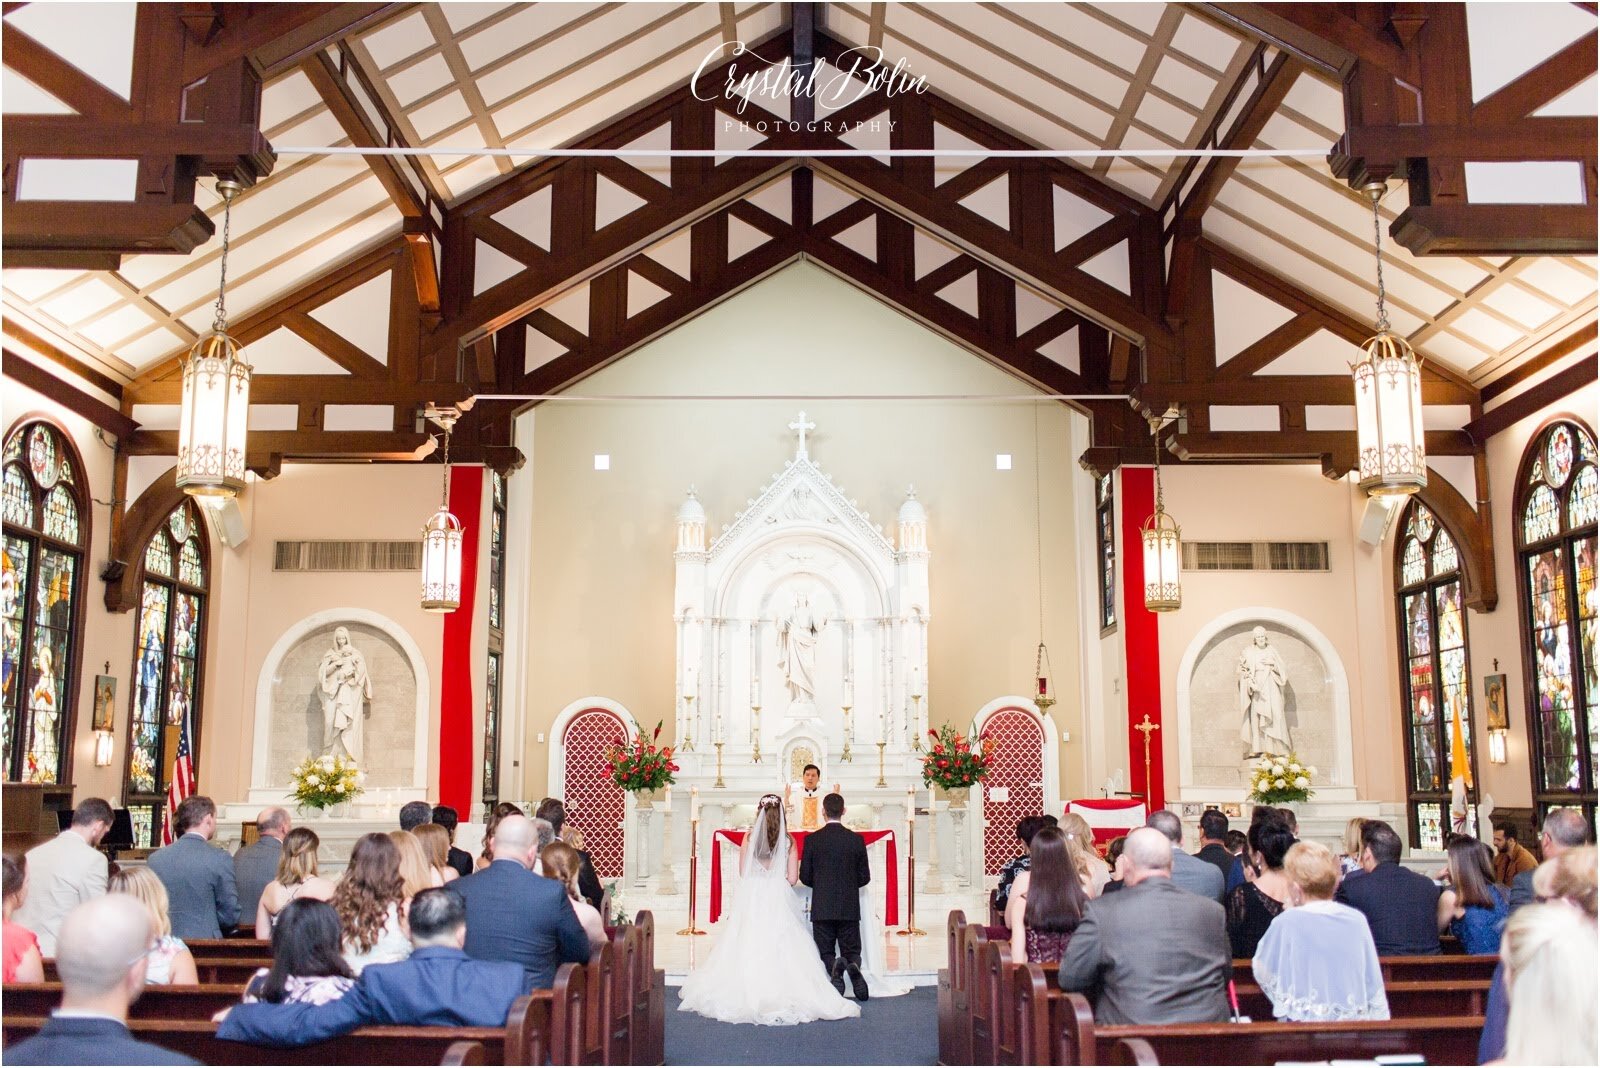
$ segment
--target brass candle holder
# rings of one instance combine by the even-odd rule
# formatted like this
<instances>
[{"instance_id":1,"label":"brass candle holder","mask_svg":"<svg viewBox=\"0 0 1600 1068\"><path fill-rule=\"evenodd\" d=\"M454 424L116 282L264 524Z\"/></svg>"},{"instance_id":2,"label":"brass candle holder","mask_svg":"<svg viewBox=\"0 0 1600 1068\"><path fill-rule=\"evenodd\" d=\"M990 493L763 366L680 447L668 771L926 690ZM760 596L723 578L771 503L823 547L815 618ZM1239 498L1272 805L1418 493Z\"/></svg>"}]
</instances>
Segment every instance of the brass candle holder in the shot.
<instances>
[{"instance_id":1,"label":"brass candle holder","mask_svg":"<svg viewBox=\"0 0 1600 1068\"><path fill-rule=\"evenodd\" d=\"M698 928L696 923L698 858L698 817L691 816L691 849L689 879L689 899L688 924L684 929L680 929L677 934L690 936L707 934L705 930Z\"/></svg>"},{"instance_id":2,"label":"brass candle holder","mask_svg":"<svg viewBox=\"0 0 1600 1068\"><path fill-rule=\"evenodd\" d=\"M690 752L694 751L694 737L697 724L693 716L693 696L683 695L682 699L685 704L685 719L687 730L685 739L680 747L680 751Z\"/></svg>"},{"instance_id":3,"label":"brass candle holder","mask_svg":"<svg viewBox=\"0 0 1600 1068\"><path fill-rule=\"evenodd\" d=\"M878 751L878 757L879 773L876 785L879 788L886 788L887 784L885 776L885 754L886 742L881 741L876 743Z\"/></svg>"},{"instance_id":4,"label":"brass candle holder","mask_svg":"<svg viewBox=\"0 0 1600 1068\"><path fill-rule=\"evenodd\" d=\"M760 735L759 714L761 709L761 705L751 705L753 717L751 733L752 749L751 762L758 764L762 763L762 755L760 745Z\"/></svg>"},{"instance_id":5,"label":"brass candle holder","mask_svg":"<svg viewBox=\"0 0 1600 1068\"><path fill-rule=\"evenodd\" d=\"M852 751L853 731L852 721L850 717L851 705L843 705L842 709L845 725L845 742L840 762L847 763L853 763Z\"/></svg>"},{"instance_id":6,"label":"brass candle holder","mask_svg":"<svg viewBox=\"0 0 1600 1068\"><path fill-rule=\"evenodd\" d=\"M725 789L725 784L723 778L723 752L724 742L718 741L713 744L716 751L716 779L713 786L714 789Z\"/></svg>"}]
</instances>

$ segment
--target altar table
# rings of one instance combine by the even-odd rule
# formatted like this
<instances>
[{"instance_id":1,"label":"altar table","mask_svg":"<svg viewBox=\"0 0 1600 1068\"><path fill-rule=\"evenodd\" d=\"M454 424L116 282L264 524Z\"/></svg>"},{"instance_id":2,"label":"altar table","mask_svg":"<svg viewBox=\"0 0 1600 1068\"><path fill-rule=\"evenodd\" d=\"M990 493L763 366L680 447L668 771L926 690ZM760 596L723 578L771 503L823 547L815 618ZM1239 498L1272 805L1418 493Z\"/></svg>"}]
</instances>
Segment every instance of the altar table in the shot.
<instances>
[{"instance_id":1,"label":"altar table","mask_svg":"<svg viewBox=\"0 0 1600 1068\"><path fill-rule=\"evenodd\" d=\"M1097 850L1104 851L1104 846L1115 838L1144 825L1146 818L1144 801L1136 799L1075 799L1066 803L1065 811L1083 816L1092 829Z\"/></svg>"},{"instance_id":2,"label":"altar table","mask_svg":"<svg viewBox=\"0 0 1600 1068\"><path fill-rule=\"evenodd\" d=\"M869 848L880 841L884 841L887 872L883 879L885 894L884 921L886 926L892 927L898 923L898 871L896 837L893 829L858 831ZM720 917L722 902L722 884L720 851L723 838L736 847L741 847L747 831L732 829L721 829L713 832L709 914L710 923L716 923ZM789 831L803 856L804 841L812 831Z\"/></svg>"}]
</instances>

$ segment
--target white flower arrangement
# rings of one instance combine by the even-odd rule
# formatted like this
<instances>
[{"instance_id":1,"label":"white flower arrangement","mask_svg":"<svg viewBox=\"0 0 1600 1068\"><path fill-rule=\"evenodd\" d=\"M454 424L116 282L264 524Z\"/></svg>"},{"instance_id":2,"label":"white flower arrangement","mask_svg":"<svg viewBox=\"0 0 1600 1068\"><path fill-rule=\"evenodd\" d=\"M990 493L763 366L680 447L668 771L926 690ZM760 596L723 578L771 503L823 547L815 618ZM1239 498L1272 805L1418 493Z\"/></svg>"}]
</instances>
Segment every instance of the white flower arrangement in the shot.
<instances>
[{"instance_id":1,"label":"white flower arrangement","mask_svg":"<svg viewBox=\"0 0 1600 1068\"><path fill-rule=\"evenodd\" d=\"M345 758L324 756L319 758L307 757L291 772L292 796L303 807L321 809L353 799L364 791L365 776L354 762Z\"/></svg>"},{"instance_id":2,"label":"white flower arrangement","mask_svg":"<svg viewBox=\"0 0 1600 1068\"><path fill-rule=\"evenodd\" d=\"M1284 756L1262 756L1254 762L1251 772L1249 799L1253 802L1263 804L1306 801L1312 796L1311 783L1317 771L1316 767L1301 763L1294 753Z\"/></svg>"}]
</instances>

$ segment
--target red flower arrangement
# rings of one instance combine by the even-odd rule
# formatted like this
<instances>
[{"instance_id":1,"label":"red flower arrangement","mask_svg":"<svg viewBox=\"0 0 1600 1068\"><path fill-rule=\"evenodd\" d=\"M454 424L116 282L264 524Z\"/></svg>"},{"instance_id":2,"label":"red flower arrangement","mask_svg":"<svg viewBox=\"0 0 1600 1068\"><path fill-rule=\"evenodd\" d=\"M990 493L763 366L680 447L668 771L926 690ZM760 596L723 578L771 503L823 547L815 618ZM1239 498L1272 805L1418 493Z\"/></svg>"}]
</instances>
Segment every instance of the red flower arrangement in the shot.
<instances>
[{"instance_id":1,"label":"red flower arrangement","mask_svg":"<svg viewBox=\"0 0 1600 1068\"><path fill-rule=\"evenodd\" d=\"M938 730L927 730L933 744L923 757L922 776L924 783L947 789L965 788L976 784L988 773L995 744L993 738L985 739L975 747L967 738L957 734L952 725L946 724Z\"/></svg>"},{"instance_id":2,"label":"red flower arrangement","mask_svg":"<svg viewBox=\"0 0 1600 1068\"><path fill-rule=\"evenodd\" d=\"M680 769L673 761L673 746L658 747L656 743L662 730L662 723L658 722L648 742L640 732L625 746L614 745L607 750L611 778L622 789L632 792L658 790L674 782L673 773Z\"/></svg>"}]
</instances>

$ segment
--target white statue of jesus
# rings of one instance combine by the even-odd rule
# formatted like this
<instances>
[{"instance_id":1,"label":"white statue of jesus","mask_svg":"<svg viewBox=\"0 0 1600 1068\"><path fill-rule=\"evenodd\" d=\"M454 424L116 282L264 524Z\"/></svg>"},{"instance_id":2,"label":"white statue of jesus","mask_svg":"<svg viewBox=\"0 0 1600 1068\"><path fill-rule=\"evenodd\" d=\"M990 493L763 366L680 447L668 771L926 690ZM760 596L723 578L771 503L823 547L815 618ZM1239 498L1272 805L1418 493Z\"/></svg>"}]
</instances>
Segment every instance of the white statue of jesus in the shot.
<instances>
[{"instance_id":1,"label":"white statue of jesus","mask_svg":"<svg viewBox=\"0 0 1600 1068\"><path fill-rule=\"evenodd\" d=\"M364 657L351 643L349 630L342 625L335 630L333 647L324 654L319 667L319 694L324 716L323 756L347 756L359 765L362 759L364 705L372 698L372 686Z\"/></svg>"},{"instance_id":2,"label":"white statue of jesus","mask_svg":"<svg viewBox=\"0 0 1600 1068\"><path fill-rule=\"evenodd\" d=\"M815 615L809 603L809 595L803 591L796 594L795 604L788 617L779 621L778 637L780 648L779 666L785 673L785 680L791 693L791 706L813 706L816 692L816 648L822 632L826 625L826 619Z\"/></svg>"}]
</instances>

